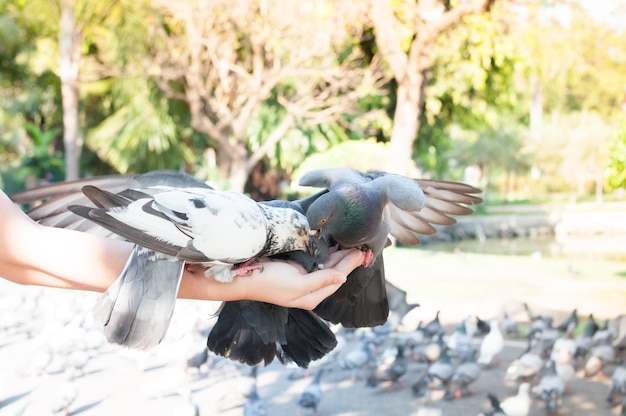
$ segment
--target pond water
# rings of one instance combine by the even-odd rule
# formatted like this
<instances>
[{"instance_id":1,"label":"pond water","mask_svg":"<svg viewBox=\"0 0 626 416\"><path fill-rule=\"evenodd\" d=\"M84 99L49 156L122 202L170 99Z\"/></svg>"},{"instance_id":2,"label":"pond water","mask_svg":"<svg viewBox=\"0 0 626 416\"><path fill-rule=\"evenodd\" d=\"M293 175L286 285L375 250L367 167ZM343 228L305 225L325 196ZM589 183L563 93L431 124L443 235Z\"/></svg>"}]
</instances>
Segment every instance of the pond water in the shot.
<instances>
[{"instance_id":1,"label":"pond water","mask_svg":"<svg viewBox=\"0 0 626 416\"><path fill-rule=\"evenodd\" d=\"M505 255L522 255L561 258L584 258L590 260L605 260L626 262L626 237L605 237L601 236L557 238L553 236L543 237L523 237L504 239L464 240L450 242L426 244L419 247L424 250L452 252L459 251L474 253Z\"/></svg>"}]
</instances>

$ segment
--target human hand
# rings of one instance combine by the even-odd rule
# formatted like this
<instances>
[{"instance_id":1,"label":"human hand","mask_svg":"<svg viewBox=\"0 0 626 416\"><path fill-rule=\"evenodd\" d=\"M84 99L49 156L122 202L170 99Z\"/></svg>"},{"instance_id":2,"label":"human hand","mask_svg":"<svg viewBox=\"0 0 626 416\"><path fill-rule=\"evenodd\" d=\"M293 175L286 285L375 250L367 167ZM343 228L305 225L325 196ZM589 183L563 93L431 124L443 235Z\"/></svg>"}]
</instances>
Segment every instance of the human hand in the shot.
<instances>
[{"instance_id":1,"label":"human hand","mask_svg":"<svg viewBox=\"0 0 626 416\"><path fill-rule=\"evenodd\" d=\"M263 270L254 271L250 276L242 276L236 277L234 282L227 284L242 283L245 287L245 293L242 298L276 304L281 306L312 310L323 300L334 293L346 280L349 273L364 262L364 254L361 250L351 249L349 250L339 250L328 257L322 269L309 273L300 265L293 261L273 260L268 260L264 262Z\"/></svg>"}]
</instances>

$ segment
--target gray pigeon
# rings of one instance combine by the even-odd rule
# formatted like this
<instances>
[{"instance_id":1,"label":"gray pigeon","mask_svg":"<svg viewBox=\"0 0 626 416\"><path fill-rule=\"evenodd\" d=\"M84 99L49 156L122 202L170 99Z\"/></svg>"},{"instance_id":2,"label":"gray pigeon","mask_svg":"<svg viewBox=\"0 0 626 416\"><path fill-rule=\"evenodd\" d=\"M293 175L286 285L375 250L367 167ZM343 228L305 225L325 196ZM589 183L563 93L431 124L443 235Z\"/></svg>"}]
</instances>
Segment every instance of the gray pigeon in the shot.
<instances>
[{"instance_id":1,"label":"gray pigeon","mask_svg":"<svg viewBox=\"0 0 626 416\"><path fill-rule=\"evenodd\" d=\"M320 402L322 398L321 379L324 369L320 369L316 374L312 382L305 387L299 399L298 404L298 414L302 414L302 410L312 410L313 414L316 415L318 414L318 407Z\"/></svg>"},{"instance_id":2,"label":"gray pigeon","mask_svg":"<svg viewBox=\"0 0 626 416\"><path fill-rule=\"evenodd\" d=\"M306 213L311 229L317 231L318 237L332 248L359 248L367 252L364 264L349 275L346 283L335 293L321 303L315 310L323 319L349 327L373 326L382 324L386 320L389 310L385 288L382 255L382 251L390 243L389 236L404 244L419 244L418 234L432 235L437 231L432 224L451 225L457 222L448 215L467 215L473 212L467 205L481 203L481 199L474 195L482 191L471 186L455 182L415 180L403 176L380 172L364 173L344 168L330 168L311 171L303 175L299 181L300 185L329 189L327 193L322 194L311 204Z\"/></svg>"},{"instance_id":3,"label":"gray pigeon","mask_svg":"<svg viewBox=\"0 0 626 416\"><path fill-rule=\"evenodd\" d=\"M626 363L622 363L620 366L616 367L613 373L612 378L610 390L606 400L611 406L615 406L619 404L620 400L620 396L622 399L626 398Z\"/></svg>"},{"instance_id":4,"label":"gray pigeon","mask_svg":"<svg viewBox=\"0 0 626 416\"><path fill-rule=\"evenodd\" d=\"M561 399L565 389L565 385L561 377L557 373L555 360L549 359L546 363L546 370L537 386L532 387L531 391L540 397L544 402L545 409L547 414L556 414L560 405Z\"/></svg>"},{"instance_id":5,"label":"gray pigeon","mask_svg":"<svg viewBox=\"0 0 626 416\"><path fill-rule=\"evenodd\" d=\"M456 368L447 387L443 396L444 400L451 400L468 396L472 394L468 386L478 379L481 373L482 368L476 361L476 351L471 355Z\"/></svg>"}]
</instances>

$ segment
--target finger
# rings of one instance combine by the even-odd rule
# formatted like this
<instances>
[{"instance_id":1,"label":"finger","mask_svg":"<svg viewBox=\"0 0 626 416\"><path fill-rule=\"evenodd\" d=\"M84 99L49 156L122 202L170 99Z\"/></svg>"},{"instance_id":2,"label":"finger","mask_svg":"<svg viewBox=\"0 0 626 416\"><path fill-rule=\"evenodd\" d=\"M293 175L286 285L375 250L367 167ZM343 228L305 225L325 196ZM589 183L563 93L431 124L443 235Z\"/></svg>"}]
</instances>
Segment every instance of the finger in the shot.
<instances>
[{"instance_id":1,"label":"finger","mask_svg":"<svg viewBox=\"0 0 626 416\"><path fill-rule=\"evenodd\" d=\"M353 270L357 265L362 263L364 259L364 255L362 251L357 249L348 249L346 250L339 250L331 254L326 260L323 266L325 268L333 268L344 261L348 261L349 265L355 262L359 262L353 266L350 266Z\"/></svg>"},{"instance_id":2,"label":"finger","mask_svg":"<svg viewBox=\"0 0 626 416\"><path fill-rule=\"evenodd\" d=\"M321 287L306 294L301 297L298 301L299 307L303 309L310 310L314 309L317 305L325 299L330 296L338 290L341 286L341 284L330 284Z\"/></svg>"},{"instance_id":3,"label":"finger","mask_svg":"<svg viewBox=\"0 0 626 416\"><path fill-rule=\"evenodd\" d=\"M363 251L356 249L351 249L349 250L341 250L337 253L345 251L343 255L335 257L329 257L330 262L327 261L324 265L324 268L333 268L347 274L363 263L365 255Z\"/></svg>"}]
</instances>

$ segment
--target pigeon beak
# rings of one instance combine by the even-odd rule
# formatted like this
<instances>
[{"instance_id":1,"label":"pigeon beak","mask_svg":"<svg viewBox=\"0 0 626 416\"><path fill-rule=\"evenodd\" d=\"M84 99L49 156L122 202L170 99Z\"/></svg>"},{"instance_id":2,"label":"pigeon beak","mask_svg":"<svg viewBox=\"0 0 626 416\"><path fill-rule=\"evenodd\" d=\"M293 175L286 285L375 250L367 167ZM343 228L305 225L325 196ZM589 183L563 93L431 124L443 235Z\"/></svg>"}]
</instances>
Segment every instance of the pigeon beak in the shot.
<instances>
[{"instance_id":1,"label":"pigeon beak","mask_svg":"<svg viewBox=\"0 0 626 416\"><path fill-rule=\"evenodd\" d=\"M311 229L309 232L310 235L316 239L319 239L320 237L321 230L319 229Z\"/></svg>"}]
</instances>

